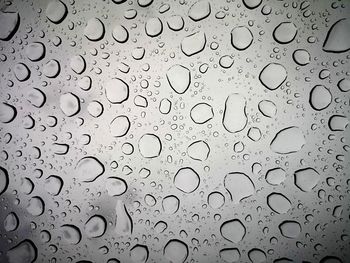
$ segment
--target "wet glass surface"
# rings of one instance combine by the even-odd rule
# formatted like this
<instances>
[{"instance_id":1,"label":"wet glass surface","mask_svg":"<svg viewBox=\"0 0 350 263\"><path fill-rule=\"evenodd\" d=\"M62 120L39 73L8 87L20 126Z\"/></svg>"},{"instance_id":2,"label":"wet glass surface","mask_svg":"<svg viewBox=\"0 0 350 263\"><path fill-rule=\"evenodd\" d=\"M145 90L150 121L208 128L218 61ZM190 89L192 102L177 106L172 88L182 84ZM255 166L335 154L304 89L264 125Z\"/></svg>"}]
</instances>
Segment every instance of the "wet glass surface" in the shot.
<instances>
[{"instance_id":1,"label":"wet glass surface","mask_svg":"<svg viewBox=\"0 0 350 263\"><path fill-rule=\"evenodd\" d=\"M173 1L141 0L5 0L1 2L0 23L0 262L20 263L39 262L85 262L106 263L129 262L253 262L317 262L326 263L349 262L350 140L349 122L350 116L350 1L282 0L177 0Z\"/></svg>"}]
</instances>

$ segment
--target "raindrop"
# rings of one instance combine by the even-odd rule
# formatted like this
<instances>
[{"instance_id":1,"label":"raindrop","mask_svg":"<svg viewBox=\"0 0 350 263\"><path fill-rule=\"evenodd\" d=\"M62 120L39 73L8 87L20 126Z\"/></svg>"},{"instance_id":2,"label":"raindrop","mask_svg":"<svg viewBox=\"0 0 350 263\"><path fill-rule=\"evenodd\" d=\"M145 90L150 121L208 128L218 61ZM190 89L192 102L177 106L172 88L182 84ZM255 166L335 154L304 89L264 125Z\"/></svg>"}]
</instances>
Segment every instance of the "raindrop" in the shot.
<instances>
[{"instance_id":1,"label":"raindrop","mask_svg":"<svg viewBox=\"0 0 350 263\"><path fill-rule=\"evenodd\" d=\"M89 238L95 238L103 236L106 231L107 226L107 222L105 218L99 215L93 215L95 216L91 216L86 222L84 228L84 230L86 234Z\"/></svg>"},{"instance_id":2,"label":"raindrop","mask_svg":"<svg viewBox=\"0 0 350 263\"><path fill-rule=\"evenodd\" d=\"M181 241L176 239L171 239L165 246L163 252L164 256L167 260L168 262L175 263L184 263L186 260L188 256L189 250L188 252L188 247L185 243Z\"/></svg>"},{"instance_id":3,"label":"raindrop","mask_svg":"<svg viewBox=\"0 0 350 263\"><path fill-rule=\"evenodd\" d=\"M234 219L225 222L221 225L220 230L221 235L227 240L231 242L236 243L240 242L244 237L246 234L246 228L243 224L239 219Z\"/></svg>"},{"instance_id":4,"label":"raindrop","mask_svg":"<svg viewBox=\"0 0 350 263\"><path fill-rule=\"evenodd\" d=\"M198 32L196 32L189 35L184 38L181 43L181 49L182 51L185 55L190 56L194 55L202 51L204 48L206 44L206 36L204 32L200 31Z\"/></svg>"},{"instance_id":5,"label":"raindrop","mask_svg":"<svg viewBox=\"0 0 350 263\"><path fill-rule=\"evenodd\" d=\"M190 167L186 167L178 170L174 177L174 183L175 187L185 193L191 193L195 191L198 187L200 183L200 179L198 174L191 168Z\"/></svg>"},{"instance_id":6,"label":"raindrop","mask_svg":"<svg viewBox=\"0 0 350 263\"><path fill-rule=\"evenodd\" d=\"M251 196L255 193L255 187L253 182L252 181L246 174L238 172L233 172L227 174L224 179L224 185L228 192L229 192L231 199L235 205L236 204L237 204L242 200Z\"/></svg>"},{"instance_id":7,"label":"raindrop","mask_svg":"<svg viewBox=\"0 0 350 263\"><path fill-rule=\"evenodd\" d=\"M235 93L228 96L225 102L225 108L223 116L223 120L222 122L224 127L228 132L232 133L236 133L243 130L245 127L247 123L246 106L246 98L241 95L237 93Z\"/></svg>"},{"instance_id":8,"label":"raindrop","mask_svg":"<svg viewBox=\"0 0 350 263\"><path fill-rule=\"evenodd\" d=\"M277 153L282 154L288 154L296 152L302 149L306 142L303 133L300 128L295 126L291 126L283 129L278 132L277 132L270 145L271 150Z\"/></svg>"},{"instance_id":9,"label":"raindrop","mask_svg":"<svg viewBox=\"0 0 350 263\"><path fill-rule=\"evenodd\" d=\"M251 31L245 26L240 26L233 28L233 30L231 32L231 42L232 46L238 50L242 51L246 49L252 44L253 40L253 35Z\"/></svg>"},{"instance_id":10,"label":"raindrop","mask_svg":"<svg viewBox=\"0 0 350 263\"><path fill-rule=\"evenodd\" d=\"M276 63L271 63L267 65L266 65L260 73L259 78L261 82L264 86L270 90L274 90L280 87L287 77L287 72L285 68L285 67L280 64Z\"/></svg>"}]
</instances>

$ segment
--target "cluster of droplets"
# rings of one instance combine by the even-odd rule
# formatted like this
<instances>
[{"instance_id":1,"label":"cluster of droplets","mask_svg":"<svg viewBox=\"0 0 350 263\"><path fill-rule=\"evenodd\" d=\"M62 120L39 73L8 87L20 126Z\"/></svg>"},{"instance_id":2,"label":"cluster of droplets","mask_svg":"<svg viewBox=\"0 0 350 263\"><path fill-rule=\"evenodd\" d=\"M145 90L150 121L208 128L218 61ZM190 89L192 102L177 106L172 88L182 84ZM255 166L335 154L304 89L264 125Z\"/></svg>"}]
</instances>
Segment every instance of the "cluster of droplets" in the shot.
<instances>
[{"instance_id":1,"label":"cluster of droplets","mask_svg":"<svg viewBox=\"0 0 350 263\"><path fill-rule=\"evenodd\" d=\"M13 263L46 262L136 262L276 262L345 262L349 256L349 163L350 73L348 64L350 60L350 4L346 1L270 1L260 0L196 1L110 0L100 1L52 0L26 1L4 1L0 14L0 63L1 67L0 136L1 155L0 176L0 261Z\"/></svg>"}]
</instances>

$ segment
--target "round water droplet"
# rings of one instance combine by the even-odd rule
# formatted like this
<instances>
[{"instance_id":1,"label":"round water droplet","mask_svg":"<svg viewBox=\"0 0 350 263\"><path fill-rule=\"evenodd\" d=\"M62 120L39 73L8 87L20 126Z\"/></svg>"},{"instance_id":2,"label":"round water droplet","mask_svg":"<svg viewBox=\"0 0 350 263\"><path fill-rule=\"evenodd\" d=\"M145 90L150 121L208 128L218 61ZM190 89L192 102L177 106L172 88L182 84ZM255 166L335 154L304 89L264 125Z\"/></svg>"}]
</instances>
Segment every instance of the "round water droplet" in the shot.
<instances>
[{"instance_id":1,"label":"round water droplet","mask_svg":"<svg viewBox=\"0 0 350 263\"><path fill-rule=\"evenodd\" d=\"M130 253L130 257L132 261L132 262L137 263L144 263L148 260L149 254L149 252L147 246L141 245L137 244L139 245L135 245L132 249L131 247ZM141 1L143 0L138 0Z\"/></svg>"},{"instance_id":2,"label":"round water droplet","mask_svg":"<svg viewBox=\"0 0 350 263\"><path fill-rule=\"evenodd\" d=\"M34 61L38 61L44 58L46 49L43 43L39 42L34 42L30 44L25 48L25 53L29 60Z\"/></svg>"},{"instance_id":3,"label":"round water droplet","mask_svg":"<svg viewBox=\"0 0 350 263\"><path fill-rule=\"evenodd\" d=\"M253 35L251 31L245 26L240 26L233 28L233 30L231 32L231 43L234 48L241 51L246 49L252 44L253 40Z\"/></svg>"},{"instance_id":4,"label":"round water droplet","mask_svg":"<svg viewBox=\"0 0 350 263\"><path fill-rule=\"evenodd\" d=\"M110 124L110 132L112 136L117 137L121 137L125 136L128 132L130 128L130 122L128 117L123 115L119 116L118 116L113 119Z\"/></svg>"},{"instance_id":5,"label":"round water droplet","mask_svg":"<svg viewBox=\"0 0 350 263\"><path fill-rule=\"evenodd\" d=\"M127 30L124 26L118 24L114 26L112 33L113 38L118 42L120 43L124 43L128 40L129 36L129 34Z\"/></svg>"},{"instance_id":6,"label":"round water droplet","mask_svg":"<svg viewBox=\"0 0 350 263\"><path fill-rule=\"evenodd\" d=\"M140 139L138 143L139 150L141 155L146 158L155 158L159 156L161 152L162 148L162 145L160 140L159 137L154 134L152 134L146 133L148 134L144 134Z\"/></svg>"},{"instance_id":7,"label":"round water droplet","mask_svg":"<svg viewBox=\"0 0 350 263\"><path fill-rule=\"evenodd\" d=\"M196 141L194 142L188 146L187 151L187 153L192 159L202 161L206 160L208 158L210 151L210 149L207 143L203 141Z\"/></svg>"},{"instance_id":8,"label":"round water droplet","mask_svg":"<svg viewBox=\"0 0 350 263\"><path fill-rule=\"evenodd\" d=\"M197 124L203 124L207 122L213 118L214 117L214 113L212 108L209 104L205 103L198 103L191 109L190 114L191 119Z\"/></svg>"},{"instance_id":9,"label":"round water droplet","mask_svg":"<svg viewBox=\"0 0 350 263\"><path fill-rule=\"evenodd\" d=\"M246 174L238 172L234 172L227 174L224 179L224 185L231 197L231 200L236 204L240 202L242 200L249 197L255 193L255 187L253 182L252 181Z\"/></svg>"},{"instance_id":10,"label":"round water droplet","mask_svg":"<svg viewBox=\"0 0 350 263\"><path fill-rule=\"evenodd\" d=\"M95 238L103 236L106 231L107 227L107 223L106 219L102 216L98 215L93 215L95 216L91 216L86 222L84 228L84 230L86 234L89 238Z\"/></svg>"},{"instance_id":11,"label":"round water droplet","mask_svg":"<svg viewBox=\"0 0 350 263\"><path fill-rule=\"evenodd\" d=\"M186 167L178 170L174 177L174 186L183 192L188 193L194 192L198 187L200 183L200 179L198 174L191 168L190 167Z\"/></svg>"},{"instance_id":12,"label":"round water droplet","mask_svg":"<svg viewBox=\"0 0 350 263\"><path fill-rule=\"evenodd\" d=\"M59 194L63 186L63 180L59 177L55 175L52 175L47 178L46 177L45 184L45 190L50 194L55 196Z\"/></svg>"},{"instance_id":13,"label":"round water droplet","mask_svg":"<svg viewBox=\"0 0 350 263\"><path fill-rule=\"evenodd\" d=\"M114 104L118 104L122 103L128 99L129 95L129 87L127 83L126 83L122 80L118 78L115 78L105 82L104 86L106 95L106 96L109 102Z\"/></svg>"},{"instance_id":14,"label":"round water droplet","mask_svg":"<svg viewBox=\"0 0 350 263\"><path fill-rule=\"evenodd\" d=\"M48 3L46 10L46 15L48 19L52 22L57 24L62 22L66 16L67 14L67 9L66 5L62 2L58 0L53 0Z\"/></svg>"},{"instance_id":15,"label":"round water droplet","mask_svg":"<svg viewBox=\"0 0 350 263\"><path fill-rule=\"evenodd\" d=\"M297 28L295 24L291 22L282 22L275 28L273 32L273 36L276 41L281 44L287 44L293 41L297 34Z\"/></svg>"},{"instance_id":16,"label":"round water droplet","mask_svg":"<svg viewBox=\"0 0 350 263\"><path fill-rule=\"evenodd\" d=\"M329 89L322 85L317 85L311 90L310 94L310 98L309 101L312 108L318 111L325 109L331 104L332 100L332 95Z\"/></svg>"},{"instance_id":17,"label":"round water droplet","mask_svg":"<svg viewBox=\"0 0 350 263\"><path fill-rule=\"evenodd\" d=\"M282 183L286 178L286 173L284 169L277 167L278 168L274 168L267 171L265 178L268 183L272 185L278 185Z\"/></svg>"},{"instance_id":18,"label":"round water droplet","mask_svg":"<svg viewBox=\"0 0 350 263\"><path fill-rule=\"evenodd\" d=\"M273 193L267 196L267 203L270 208L274 211L279 214L283 214L288 212L291 208L291 203L289 199L282 194L280 193Z\"/></svg>"},{"instance_id":19,"label":"round water droplet","mask_svg":"<svg viewBox=\"0 0 350 263\"><path fill-rule=\"evenodd\" d=\"M263 100L259 102L258 107L259 111L265 116L271 118L275 116L277 112L277 108L274 102L273 102L269 100Z\"/></svg>"},{"instance_id":20,"label":"round water droplet","mask_svg":"<svg viewBox=\"0 0 350 263\"><path fill-rule=\"evenodd\" d=\"M106 181L105 186L109 196L117 196L121 195L125 193L127 189L127 185L125 181L125 180L122 179L117 177L108 177Z\"/></svg>"},{"instance_id":21,"label":"round water droplet","mask_svg":"<svg viewBox=\"0 0 350 263\"><path fill-rule=\"evenodd\" d=\"M156 18L151 18L146 22L145 27L146 34L151 37L155 37L161 34L163 30L163 26L161 21L159 18L155 17Z\"/></svg>"},{"instance_id":22,"label":"round water droplet","mask_svg":"<svg viewBox=\"0 0 350 263\"><path fill-rule=\"evenodd\" d=\"M176 239L173 239L169 241L168 242L165 246L163 252L164 256L169 262L176 263L184 263L186 260L188 256L189 250L188 252L188 247L185 243L181 241Z\"/></svg>"},{"instance_id":23,"label":"round water droplet","mask_svg":"<svg viewBox=\"0 0 350 263\"><path fill-rule=\"evenodd\" d=\"M100 19L96 18L90 18L92 19L88 20L86 27L84 29L84 34L86 37L88 39L92 41L97 41L102 39L104 35L105 31L104 25Z\"/></svg>"},{"instance_id":24,"label":"round water droplet","mask_svg":"<svg viewBox=\"0 0 350 263\"><path fill-rule=\"evenodd\" d=\"M18 228L19 224L19 220L17 214L13 212L10 212L6 217L4 221L4 228L7 232L14 231Z\"/></svg>"},{"instance_id":25,"label":"round water droplet","mask_svg":"<svg viewBox=\"0 0 350 263\"><path fill-rule=\"evenodd\" d=\"M300 150L305 144L306 143L305 138L301 129L295 126L291 126L283 129L278 132L277 133L271 142L270 146L271 150L277 153L282 154L288 154L296 152Z\"/></svg>"},{"instance_id":26,"label":"round water droplet","mask_svg":"<svg viewBox=\"0 0 350 263\"><path fill-rule=\"evenodd\" d=\"M50 78L54 78L58 76L60 72L60 65L58 61L53 59L51 60L49 60L43 67L43 73L46 77Z\"/></svg>"},{"instance_id":27,"label":"round water droplet","mask_svg":"<svg viewBox=\"0 0 350 263\"><path fill-rule=\"evenodd\" d=\"M228 248L220 250L219 255L222 260L226 263L230 263L239 262L240 258L241 258L241 254L239 250L240 249L234 248Z\"/></svg>"},{"instance_id":28,"label":"round water droplet","mask_svg":"<svg viewBox=\"0 0 350 263\"><path fill-rule=\"evenodd\" d=\"M251 249L248 253L248 256L251 262L254 263L261 263L266 262L267 258L265 252L259 249L253 248L255 249Z\"/></svg>"},{"instance_id":29,"label":"round water droplet","mask_svg":"<svg viewBox=\"0 0 350 263\"><path fill-rule=\"evenodd\" d=\"M301 66L304 66L310 63L311 57L308 51L304 49L298 49L293 52L293 58L296 63Z\"/></svg>"},{"instance_id":30,"label":"round water droplet","mask_svg":"<svg viewBox=\"0 0 350 263\"><path fill-rule=\"evenodd\" d=\"M199 52L203 51L206 44L206 36L204 32L200 31L198 32L196 32L189 35L184 38L181 43L181 49L184 54L188 56L192 56L199 53Z\"/></svg>"},{"instance_id":31,"label":"round water droplet","mask_svg":"<svg viewBox=\"0 0 350 263\"><path fill-rule=\"evenodd\" d=\"M82 74L84 71L86 67L86 63L84 58L80 55L75 55L77 56L73 56L70 60L70 66L73 71L78 74Z\"/></svg>"},{"instance_id":32,"label":"round water droplet","mask_svg":"<svg viewBox=\"0 0 350 263\"><path fill-rule=\"evenodd\" d=\"M176 64L168 69L166 76L170 86L176 93L181 94L185 93L188 88L189 88L191 81L191 74L188 68L185 67L181 65Z\"/></svg>"},{"instance_id":33,"label":"round water droplet","mask_svg":"<svg viewBox=\"0 0 350 263\"><path fill-rule=\"evenodd\" d=\"M266 66L263 69L260 73L259 78L261 82L264 86L270 90L274 90L280 87L287 77L287 72L285 68L285 67L280 64L276 63L271 63Z\"/></svg>"},{"instance_id":34,"label":"round water droplet","mask_svg":"<svg viewBox=\"0 0 350 263\"><path fill-rule=\"evenodd\" d=\"M67 225L62 225L60 229L62 234L62 237L67 243L75 245L79 243L81 239L81 233L78 227L72 225L66 224Z\"/></svg>"},{"instance_id":35,"label":"round water droplet","mask_svg":"<svg viewBox=\"0 0 350 263\"><path fill-rule=\"evenodd\" d=\"M163 210L166 214L174 214L178 211L180 203L180 201L177 197L173 195L169 195L169 196L164 197L162 202L162 206Z\"/></svg>"},{"instance_id":36,"label":"round water droplet","mask_svg":"<svg viewBox=\"0 0 350 263\"><path fill-rule=\"evenodd\" d=\"M213 209L217 209L223 206L225 202L225 197L219 192L213 192L208 195L208 203Z\"/></svg>"},{"instance_id":37,"label":"round water droplet","mask_svg":"<svg viewBox=\"0 0 350 263\"><path fill-rule=\"evenodd\" d=\"M305 192L308 192L315 188L317 184L320 179L320 175L319 174L315 169L309 167L307 168L306 168L295 171L294 176L294 182L297 187L301 190Z\"/></svg>"},{"instance_id":38,"label":"round water droplet","mask_svg":"<svg viewBox=\"0 0 350 263\"><path fill-rule=\"evenodd\" d=\"M26 65L22 63L18 63L13 67L13 71L15 76L17 80L22 82L23 81L28 80L30 77L31 73L29 69Z\"/></svg>"},{"instance_id":39,"label":"round water droplet","mask_svg":"<svg viewBox=\"0 0 350 263\"><path fill-rule=\"evenodd\" d=\"M297 238L301 232L301 226L298 222L294 221L290 221L286 220L287 221L283 221L279 226L280 231L283 236L289 238Z\"/></svg>"},{"instance_id":40,"label":"round water droplet","mask_svg":"<svg viewBox=\"0 0 350 263\"><path fill-rule=\"evenodd\" d=\"M8 250L6 254L8 262L11 263L22 263L35 262L37 258L37 248L33 242L31 240L25 239L15 246Z\"/></svg>"},{"instance_id":41,"label":"round water droplet","mask_svg":"<svg viewBox=\"0 0 350 263\"><path fill-rule=\"evenodd\" d=\"M234 219L225 222L221 225L220 230L221 235L227 240L231 242L236 243L240 242L244 237L246 233L246 229L242 222L238 219Z\"/></svg>"},{"instance_id":42,"label":"round water droplet","mask_svg":"<svg viewBox=\"0 0 350 263\"><path fill-rule=\"evenodd\" d=\"M169 28L174 31L178 31L182 29L183 29L184 25L184 21L182 17L178 15L174 15L169 18L168 17L167 23Z\"/></svg>"},{"instance_id":43,"label":"round water droplet","mask_svg":"<svg viewBox=\"0 0 350 263\"><path fill-rule=\"evenodd\" d=\"M45 204L41 197L35 196L30 199L26 208L26 209L31 215L35 216L39 216L43 214L45 209Z\"/></svg>"},{"instance_id":44,"label":"round water droplet","mask_svg":"<svg viewBox=\"0 0 350 263\"><path fill-rule=\"evenodd\" d=\"M211 12L211 7L209 2L204 0L201 0L195 3L189 8L188 15L192 20L197 22L198 21L202 20L209 16Z\"/></svg>"},{"instance_id":45,"label":"round water droplet","mask_svg":"<svg viewBox=\"0 0 350 263\"><path fill-rule=\"evenodd\" d=\"M6 103L0 103L0 121L3 123L9 123L14 120L17 114L17 111L15 107Z\"/></svg>"},{"instance_id":46,"label":"round water droplet","mask_svg":"<svg viewBox=\"0 0 350 263\"><path fill-rule=\"evenodd\" d=\"M60 96L60 107L62 111L66 116L71 117L77 114L80 110L80 103L79 99L75 94L71 93L67 93Z\"/></svg>"},{"instance_id":47,"label":"round water droplet","mask_svg":"<svg viewBox=\"0 0 350 263\"><path fill-rule=\"evenodd\" d=\"M337 85L339 89L343 92L347 92L350 91L350 79L348 78L344 78L340 80Z\"/></svg>"},{"instance_id":48,"label":"round water droplet","mask_svg":"<svg viewBox=\"0 0 350 263\"><path fill-rule=\"evenodd\" d=\"M90 156L83 158L79 160L76 166L76 176L80 181L85 182L92 182L98 178L98 177L104 173L105 169L103 165L97 158Z\"/></svg>"}]
</instances>

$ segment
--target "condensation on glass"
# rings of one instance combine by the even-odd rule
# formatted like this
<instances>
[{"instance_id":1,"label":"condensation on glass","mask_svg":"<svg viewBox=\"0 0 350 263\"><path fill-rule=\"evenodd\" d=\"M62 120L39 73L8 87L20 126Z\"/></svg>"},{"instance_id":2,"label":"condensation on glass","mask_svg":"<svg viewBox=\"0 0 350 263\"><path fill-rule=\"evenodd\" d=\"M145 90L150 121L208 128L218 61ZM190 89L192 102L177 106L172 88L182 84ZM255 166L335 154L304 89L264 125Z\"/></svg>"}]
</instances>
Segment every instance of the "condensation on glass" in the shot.
<instances>
[{"instance_id":1,"label":"condensation on glass","mask_svg":"<svg viewBox=\"0 0 350 263\"><path fill-rule=\"evenodd\" d=\"M0 5L0 246L0 262L20 263L41 262L92 262L97 263L142 262L253 262L300 262L349 263L350 124L350 2L346 0L210 0L3 0Z\"/></svg>"}]
</instances>

